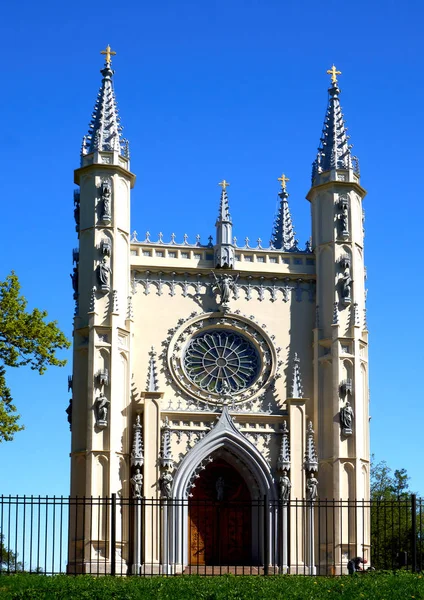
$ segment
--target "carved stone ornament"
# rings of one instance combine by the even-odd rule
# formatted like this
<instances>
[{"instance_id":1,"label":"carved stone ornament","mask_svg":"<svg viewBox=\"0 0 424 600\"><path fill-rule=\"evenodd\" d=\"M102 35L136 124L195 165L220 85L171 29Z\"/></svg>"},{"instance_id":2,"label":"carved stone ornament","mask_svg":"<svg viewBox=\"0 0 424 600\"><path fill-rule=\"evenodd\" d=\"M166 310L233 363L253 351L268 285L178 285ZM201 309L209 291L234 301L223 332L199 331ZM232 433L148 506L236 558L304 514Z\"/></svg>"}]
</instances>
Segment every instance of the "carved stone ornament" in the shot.
<instances>
[{"instance_id":1,"label":"carved stone ornament","mask_svg":"<svg viewBox=\"0 0 424 600\"><path fill-rule=\"evenodd\" d=\"M342 275L339 281L340 287L340 301L344 304L349 304L351 301L351 288L353 281L351 277L351 262L350 257L346 256L340 259L339 263L342 271Z\"/></svg>"},{"instance_id":2,"label":"carved stone ornament","mask_svg":"<svg viewBox=\"0 0 424 600\"><path fill-rule=\"evenodd\" d=\"M225 310L227 310L231 296L231 292L234 292L239 275L235 277L227 273L223 273L218 278L213 271L214 281L212 285L213 292L219 297L219 302L220 306Z\"/></svg>"},{"instance_id":3,"label":"carved stone ornament","mask_svg":"<svg viewBox=\"0 0 424 600\"><path fill-rule=\"evenodd\" d=\"M110 180L106 179L102 181L101 188L101 203L102 201L101 210L101 220L105 223L111 223L111 206L112 188Z\"/></svg>"},{"instance_id":4,"label":"carved stone ornament","mask_svg":"<svg viewBox=\"0 0 424 600\"><path fill-rule=\"evenodd\" d=\"M290 497L290 493L292 485L290 480L285 471L279 478L279 496L281 501L285 503L289 501Z\"/></svg>"},{"instance_id":5,"label":"carved stone ornament","mask_svg":"<svg viewBox=\"0 0 424 600\"><path fill-rule=\"evenodd\" d=\"M72 430L72 398L70 398L68 407L66 408L67 420L69 424L70 430L71 432Z\"/></svg>"},{"instance_id":6,"label":"carved stone ornament","mask_svg":"<svg viewBox=\"0 0 424 600\"><path fill-rule=\"evenodd\" d=\"M111 255L111 249L112 249L110 240L106 238L105 238L101 240L100 245L100 250L102 255L110 257Z\"/></svg>"},{"instance_id":7,"label":"carved stone ornament","mask_svg":"<svg viewBox=\"0 0 424 600\"><path fill-rule=\"evenodd\" d=\"M105 368L105 369L98 371L96 375L97 380L100 386L108 386L109 384L109 374L108 369Z\"/></svg>"},{"instance_id":8,"label":"carved stone ornament","mask_svg":"<svg viewBox=\"0 0 424 600\"><path fill-rule=\"evenodd\" d=\"M168 346L167 357L168 369L175 383L183 392L198 401L212 405L245 402L259 395L273 381L278 367L277 354L272 338L254 321L237 313L205 313L182 321L166 342Z\"/></svg>"},{"instance_id":9,"label":"carved stone ornament","mask_svg":"<svg viewBox=\"0 0 424 600\"><path fill-rule=\"evenodd\" d=\"M349 225L348 221L349 207L349 201L348 196L344 194L339 196L339 201L338 205L339 211L338 217L339 221L339 227L340 237L345 238L349 238Z\"/></svg>"},{"instance_id":10,"label":"carved stone ornament","mask_svg":"<svg viewBox=\"0 0 424 600\"><path fill-rule=\"evenodd\" d=\"M110 291L110 279L111 269L108 263L107 257L104 256L98 267L98 277L100 289L104 293Z\"/></svg>"},{"instance_id":11,"label":"carved stone ornament","mask_svg":"<svg viewBox=\"0 0 424 600\"><path fill-rule=\"evenodd\" d=\"M164 498L171 498L172 494L172 490L173 478L170 472L168 471L167 471L162 474L160 478L159 483L161 494Z\"/></svg>"},{"instance_id":12,"label":"carved stone ornament","mask_svg":"<svg viewBox=\"0 0 424 600\"><path fill-rule=\"evenodd\" d=\"M306 482L306 499L312 502L316 500L318 495L318 481L312 472L310 474Z\"/></svg>"},{"instance_id":13,"label":"carved stone ornament","mask_svg":"<svg viewBox=\"0 0 424 600\"><path fill-rule=\"evenodd\" d=\"M352 435L352 428L354 417L354 413L349 401L347 401L344 407L340 408L340 423L342 430L342 434L346 436Z\"/></svg>"},{"instance_id":14,"label":"carved stone ornament","mask_svg":"<svg viewBox=\"0 0 424 600\"><path fill-rule=\"evenodd\" d=\"M96 424L98 428L103 428L107 427L110 402L108 398L102 393L97 399L96 397L95 408Z\"/></svg>"},{"instance_id":15,"label":"carved stone ornament","mask_svg":"<svg viewBox=\"0 0 424 600\"><path fill-rule=\"evenodd\" d=\"M130 483L131 481L132 493L134 498L141 498L142 496L143 476L141 472L140 468L137 468L134 475L131 478Z\"/></svg>"}]
</instances>

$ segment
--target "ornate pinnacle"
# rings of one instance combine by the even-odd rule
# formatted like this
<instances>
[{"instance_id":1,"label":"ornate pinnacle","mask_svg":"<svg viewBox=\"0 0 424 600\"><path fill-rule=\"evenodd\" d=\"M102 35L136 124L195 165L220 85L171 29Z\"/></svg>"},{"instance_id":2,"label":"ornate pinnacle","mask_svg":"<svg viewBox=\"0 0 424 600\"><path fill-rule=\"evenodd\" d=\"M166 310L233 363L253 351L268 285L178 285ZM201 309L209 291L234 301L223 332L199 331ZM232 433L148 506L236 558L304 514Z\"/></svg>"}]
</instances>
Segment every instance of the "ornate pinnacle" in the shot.
<instances>
[{"instance_id":1,"label":"ornate pinnacle","mask_svg":"<svg viewBox=\"0 0 424 600\"><path fill-rule=\"evenodd\" d=\"M171 429L170 429L168 417L165 417L164 423L162 427L161 453L160 462L162 467L168 469L173 469L173 463L171 449Z\"/></svg>"},{"instance_id":2,"label":"ornate pinnacle","mask_svg":"<svg viewBox=\"0 0 424 600\"><path fill-rule=\"evenodd\" d=\"M90 313L94 313L95 312L96 298L96 288L97 287L93 286L90 297L89 310L88 312Z\"/></svg>"},{"instance_id":3,"label":"ornate pinnacle","mask_svg":"<svg viewBox=\"0 0 424 600\"><path fill-rule=\"evenodd\" d=\"M289 194L287 193L286 186L286 182L290 180L284 174L277 180L281 182L281 190L279 193L280 201L278 211L274 221L274 226L272 236L272 241L273 245L276 249L280 249L284 251L290 251L294 250L296 246L295 233L290 212L288 201Z\"/></svg>"},{"instance_id":4,"label":"ornate pinnacle","mask_svg":"<svg viewBox=\"0 0 424 600\"><path fill-rule=\"evenodd\" d=\"M359 163L351 155L351 146L348 141L347 129L341 109L339 97L340 91L337 84L337 75L341 74L334 66L326 72L331 75L332 86L329 89L329 99L321 138L316 159L313 164L312 177L312 185L319 182L315 182L316 177L322 172L340 169L347 170L352 169L359 177Z\"/></svg>"},{"instance_id":5,"label":"ornate pinnacle","mask_svg":"<svg viewBox=\"0 0 424 600\"><path fill-rule=\"evenodd\" d=\"M147 380L146 391L151 392L157 392L158 390L157 372L156 363L156 353L152 345L149 355L150 356L148 368L148 373Z\"/></svg>"},{"instance_id":6,"label":"ornate pinnacle","mask_svg":"<svg viewBox=\"0 0 424 600\"><path fill-rule=\"evenodd\" d=\"M134 431L133 443L131 455L131 465L140 467L144 464L143 446L142 431L142 427L139 414L137 414L135 424L133 425Z\"/></svg>"},{"instance_id":7,"label":"ornate pinnacle","mask_svg":"<svg viewBox=\"0 0 424 600\"><path fill-rule=\"evenodd\" d=\"M318 472L318 459L315 447L314 436L314 432L311 420L308 424L306 435L306 444L305 459L304 466L306 471L313 472Z\"/></svg>"},{"instance_id":8,"label":"ornate pinnacle","mask_svg":"<svg viewBox=\"0 0 424 600\"><path fill-rule=\"evenodd\" d=\"M303 398L303 389L300 370L299 366L300 362L297 353L295 353L293 361L294 362L293 373L291 396L293 398Z\"/></svg>"},{"instance_id":9,"label":"ornate pinnacle","mask_svg":"<svg viewBox=\"0 0 424 600\"><path fill-rule=\"evenodd\" d=\"M281 441L279 455L277 462L277 469L280 471L286 471L290 470L290 451L289 432L286 420L284 420L281 432L282 436Z\"/></svg>"},{"instance_id":10,"label":"ornate pinnacle","mask_svg":"<svg viewBox=\"0 0 424 600\"><path fill-rule=\"evenodd\" d=\"M106 49L100 52L105 56L105 65L101 72L103 76L101 87L98 93L91 121L89 127L89 132L83 141L81 156L98 151L115 151L128 159L129 153L128 141L122 137L122 128L118 114L115 95L112 80L114 72L111 68L111 56L116 54L108 45Z\"/></svg>"},{"instance_id":11,"label":"ornate pinnacle","mask_svg":"<svg viewBox=\"0 0 424 600\"><path fill-rule=\"evenodd\" d=\"M336 300L333 305L333 320L332 325L338 325L339 321L339 317L338 304Z\"/></svg>"},{"instance_id":12,"label":"ornate pinnacle","mask_svg":"<svg viewBox=\"0 0 424 600\"><path fill-rule=\"evenodd\" d=\"M118 294L117 290L113 290L112 295L112 308L111 312L114 314L118 314L119 313L118 300Z\"/></svg>"}]
</instances>

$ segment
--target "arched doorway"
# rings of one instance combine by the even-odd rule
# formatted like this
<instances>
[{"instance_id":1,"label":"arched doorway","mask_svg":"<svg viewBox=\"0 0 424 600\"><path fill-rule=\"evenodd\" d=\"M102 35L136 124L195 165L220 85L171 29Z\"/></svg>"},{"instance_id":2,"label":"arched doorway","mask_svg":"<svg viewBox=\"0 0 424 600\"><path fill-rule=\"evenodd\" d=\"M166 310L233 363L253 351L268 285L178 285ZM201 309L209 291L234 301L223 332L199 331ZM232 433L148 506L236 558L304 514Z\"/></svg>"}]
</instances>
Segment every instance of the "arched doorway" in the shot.
<instances>
[{"instance_id":1,"label":"arched doorway","mask_svg":"<svg viewBox=\"0 0 424 600\"><path fill-rule=\"evenodd\" d=\"M242 476L235 467L222 458L218 458L208 465L201 473L191 491L188 508L188 550L189 564L196 565L246 565L251 564L252 554L252 506L251 497L248 486Z\"/></svg>"}]
</instances>

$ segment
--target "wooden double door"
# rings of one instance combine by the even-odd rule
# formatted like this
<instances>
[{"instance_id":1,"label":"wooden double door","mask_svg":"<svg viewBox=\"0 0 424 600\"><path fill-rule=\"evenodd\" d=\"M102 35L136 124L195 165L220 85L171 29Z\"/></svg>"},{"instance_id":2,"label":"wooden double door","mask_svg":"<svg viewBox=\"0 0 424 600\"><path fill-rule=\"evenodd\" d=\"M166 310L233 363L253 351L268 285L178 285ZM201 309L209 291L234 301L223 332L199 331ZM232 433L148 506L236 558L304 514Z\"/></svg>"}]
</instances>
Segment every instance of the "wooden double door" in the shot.
<instances>
[{"instance_id":1,"label":"wooden double door","mask_svg":"<svg viewBox=\"0 0 424 600\"><path fill-rule=\"evenodd\" d=\"M250 493L245 481L235 468L224 460L220 459L209 464L196 480L189 503L188 535L189 547L189 560L191 565L251 565L252 547L252 510Z\"/></svg>"}]
</instances>

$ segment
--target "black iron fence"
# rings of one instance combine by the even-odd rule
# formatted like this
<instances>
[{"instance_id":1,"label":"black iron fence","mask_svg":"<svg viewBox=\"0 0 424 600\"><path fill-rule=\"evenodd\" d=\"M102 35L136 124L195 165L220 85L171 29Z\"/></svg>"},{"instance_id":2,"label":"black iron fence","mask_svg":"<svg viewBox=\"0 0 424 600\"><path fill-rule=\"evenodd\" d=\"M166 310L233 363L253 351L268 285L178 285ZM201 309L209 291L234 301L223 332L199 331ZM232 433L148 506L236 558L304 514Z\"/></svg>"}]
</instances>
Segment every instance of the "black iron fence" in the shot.
<instances>
[{"instance_id":1,"label":"black iron fence","mask_svg":"<svg viewBox=\"0 0 424 600\"><path fill-rule=\"evenodd\" d=\"M424 501L411 496L389 501L297 500L274 502L265 497L247 502L232 502L188 499L169 499L123 498L114 495L104 498L85 498L26 496L0 496L0 573L37 572L46 574L79 573L122 575L222 574L226 573L263 575L281 573L313 575L337 575L346 573L349 559L360 557L366 559L365 568L390 570L401 569L416 571L424 569Z\"/></svg>"}]
</instances>

